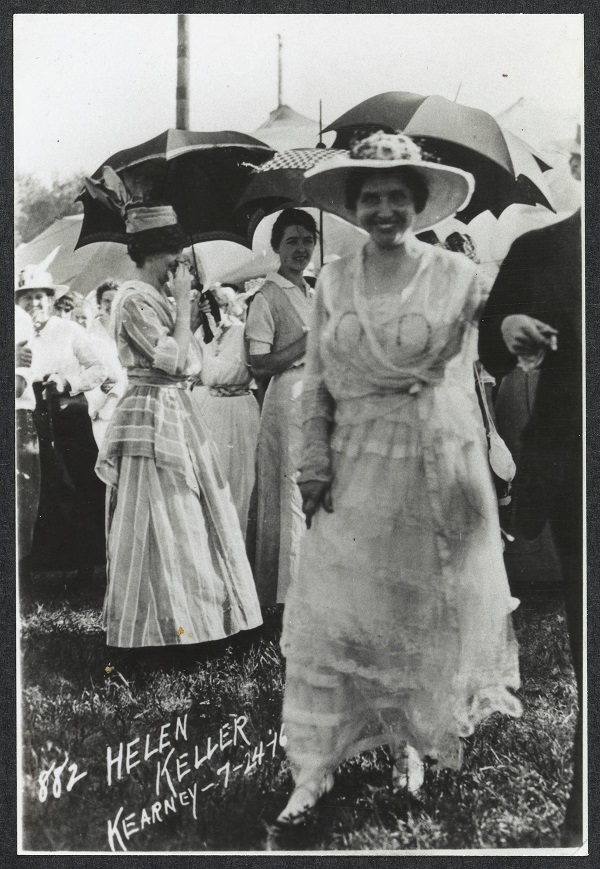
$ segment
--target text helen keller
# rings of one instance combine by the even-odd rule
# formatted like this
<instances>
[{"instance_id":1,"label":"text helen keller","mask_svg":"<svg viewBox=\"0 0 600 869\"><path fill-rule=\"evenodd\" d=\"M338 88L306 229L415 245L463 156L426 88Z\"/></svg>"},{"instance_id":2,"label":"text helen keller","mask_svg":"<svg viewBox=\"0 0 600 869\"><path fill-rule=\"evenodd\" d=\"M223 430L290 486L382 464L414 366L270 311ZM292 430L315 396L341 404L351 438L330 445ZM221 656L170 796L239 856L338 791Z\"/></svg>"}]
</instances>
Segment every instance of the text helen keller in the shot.
<instances>
[{"instance_id":1,"label":"text helen keller","mask_svg":"<svg viewBox=\"0 0 600 869\"><path fill-rule=\"evenodd\" d=\"M128 851L128 842L147 827L157 824L189 807L193 818L197 820L197 795L220 784L227 789L231 773L242 771L242 775L247 775L262 764L264 757L274 757L278 746L284 746L287 741L282 728L278 732L268 731L269 741L253 745L246 732L248 721L245 715L231 715L231 721L224 724L214 736L210 736L202 743L180 750L180 743L188 741L188 714L176 718L174 726L171 722L161 725L158 737L148 734L106 749L106 779L109 787L127 777L139 764L155 764L154 790L156 799L150 804L137 811L129 811L122 805L107 823L108 843L112 851ZM47 799L49 780L53 777L52 794L56 799L62 793L61 776L68 762L68 756L60 767L54 764L39 776L39 799L43 802ZM70 764L71 776L66 786L67 793L79 781L87 776L87 772L78 773L76 764ZM204 780L200 782L192 775L205 764ZM225 760L216 770L207 764L213 757L218 762ZM221 757L227 751L228 759ZM230 757L237 754L235 761Z\"/></svg>"}]
</instances>

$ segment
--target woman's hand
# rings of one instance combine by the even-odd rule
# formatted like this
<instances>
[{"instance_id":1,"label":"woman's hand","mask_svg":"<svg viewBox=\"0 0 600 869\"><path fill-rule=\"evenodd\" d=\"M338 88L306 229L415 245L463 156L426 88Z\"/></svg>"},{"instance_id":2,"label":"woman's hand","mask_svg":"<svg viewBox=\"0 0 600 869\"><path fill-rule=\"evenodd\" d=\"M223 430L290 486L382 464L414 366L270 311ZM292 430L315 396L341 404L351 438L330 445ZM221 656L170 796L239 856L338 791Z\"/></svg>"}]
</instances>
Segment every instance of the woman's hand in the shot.
<instances>
[{"instance_id":1,"label":"woman's hand","mask_svg":"<svg viewBox=\"0 0 600 869\"><path fill-rule=\"evenodd\" d=\"M194 290L192 294L191 304L190 323L192 333L195 333L202 323L202 315L210 315L211 311L209 302L207 298L196 290Z\"/></svg>"},{"instance_id":2,"label":"woman's hand","mask_svg":"<svg viewBox=\"0 0 600 869\"><path fill-rule=\"evenodd\" d=\"M298 484L302 495L302 508L305 515L307 530L311 527L312 518L321 504L326 513L333 513L333 507L331 493L331 483L324 481L309 481Z\"/></svg>"},{"instance_id":3,"label":"woman's hand","mask_svg":"<svg viewBox=\"0 0 600 869\"><path fill-rule=\"evenodd\" d=\"M192 276L189 270L184 263L179 262L176 270L171 281L171 288L173 296L178 307L182 305L191 305L191 296Z\"/></svg>"},{"instance_id":4,"label":"woman's hand","mask_svg":"<svg viewBox=\"0 0 600 869\"><path fill-rule=\"evenodd\" d=\"M271 377L288 369L297 361L303 358L306 352L307 335L305 333L292 344L278 351L265 354L251 354L249 360L253 375L258 378Z\"/></svg>"},{"instance_id":5,"label":"woman's hand","mask_svg":"<svg viewBox=\"0 0 600 869\"><path fill-rule=\"evenodd\" d=\"M535 354L541 349L556 349L556 342L557 330L543 322L526 315L517 314L506 317L501 323L501 333L508 350L515 355Z\"/></svg>"},{"instance_id":6,"label":"woman's hand","mask_svg":"<svg viewBox=\"0 0 600 869\"><path fill-rule=\"evenodd\" d=\"M101 391L105 394L110 393L117 381L112 379L108 378L100 385Z\"/></svg>"}]
</instances>

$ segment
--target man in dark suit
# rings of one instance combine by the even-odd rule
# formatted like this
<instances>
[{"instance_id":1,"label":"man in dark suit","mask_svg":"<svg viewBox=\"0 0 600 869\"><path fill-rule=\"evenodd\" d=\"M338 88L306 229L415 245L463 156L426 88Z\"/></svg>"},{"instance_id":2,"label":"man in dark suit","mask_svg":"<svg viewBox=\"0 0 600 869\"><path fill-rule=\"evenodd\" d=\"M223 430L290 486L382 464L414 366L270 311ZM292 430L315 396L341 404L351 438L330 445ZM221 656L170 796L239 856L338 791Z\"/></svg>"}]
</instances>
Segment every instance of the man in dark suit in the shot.
<instances>
[{"instance_id":1,"label":"man in dark suit","mask_svg":"<svg viewBox=\"0 0 600 869\"><path fill-rule=\"evenodd\" d=\"M483 366L498 379L513 369L519 358L522 364L539 366L540 374L533 410L523 435L523 445L514 486L515 520L525 537L533 540L549 522L562 571L568 630L578 690L579 710L573 756L573 780L562 837L562 845L576 845L582 842L582 745L583 591L582 320L582 281L581 214L579 210L567 219L521 236L513 244L497 276L480 324L479 353ZM572 174L578 181L581 177L581 151L579 142L573 142L570 162Z\"/></svg>"}]
</instances>

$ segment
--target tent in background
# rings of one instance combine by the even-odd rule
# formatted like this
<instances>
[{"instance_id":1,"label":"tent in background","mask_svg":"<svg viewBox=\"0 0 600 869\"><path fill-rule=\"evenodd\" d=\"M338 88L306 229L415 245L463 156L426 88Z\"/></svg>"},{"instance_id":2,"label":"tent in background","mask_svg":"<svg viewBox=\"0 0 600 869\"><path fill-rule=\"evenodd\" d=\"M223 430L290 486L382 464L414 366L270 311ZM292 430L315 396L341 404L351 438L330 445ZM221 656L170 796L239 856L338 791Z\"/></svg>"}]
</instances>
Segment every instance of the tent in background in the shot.
<instances>
[{"instance_id":1,"label":"tent in background","mask_svg":"<svg viewBox=\"0 0 600 869\"><path fill-rule=\"evenodd\" d=\"M53 253L55 254L48 268L55 282L67 284L75 291L86 296L105 280L111 277L119 281L135 277L135 268L127 253L125 245L111 242L94 243L74 250L81 229L82 215L75 215L59 219L33 240L18 247L15 252L15 274L28 265L37 265ZM227 241L211 241L195 245L194 249L204 284L216 280L217 273L234 268L252 257L251 252L243 246Z\"/></svg>"},{"instance_id":2,"label":"tent in background","mask_svg":"<svg viewBox=\"0 0 600 869\"><path fill-rule=\"evenodd\" d=\"M571 173L569 164L567 159L562 158L560 164L555 166L544 174L552 197L552 201L557 211L561 217L566 217L582 206L582 188L580 183L574 179Z\"/></svg>"},{"instance_id":3,"label":"tent in background","mask_svg":"<svg viewBox=\"0 0 600 869\"><path fill-rule=\"evenodd\" d=\"M242 290L245 282L258 278L264 278L268 272L275 271L279 268L279 260L276 254L265 252L260 252L251 257L248 261L232 269L228 270L217 276L217 280L222 283L229 284L233 284Z\"/></svg>"},{"instance_id":4,"label":"tent in background","mask_svg":"<svg viewBox=\"0 0 600 869\"><path fill-rule=\"evenodd\" d=\"M47 269L56 283L67 284L75 291L85 296L107 278L122 280L133 276L133 265L123 245L113 243L93 244L76 251L75 248L81 227L82 215L76 214L56 221L39 235L28 243L19 245L15 252L15 273L29 265L37 265L47 258L52 257Z\"/></svg>"},{"instance_id":5,"label":"tent in background","mask_svg":"<svg viewBox=\"0 0 600 869\"><path fill-rule=\"evenodd\" d=\"M281 104L269 114L269 118L254 131L251 135L264 142L276 151L298 148L315 147L319 140L319 123L301 115L285 104Z\"/></svg>"},{"instance_id":6,"label":"tent in background","mask_svg":"<svg viewBox=\"0 0 600 869\"><path fill-rule=\"evenodd\" d=\"M575 137L578 118L573 116L554 111L550 112L532 99L522 97L504 111L496 115L496 119L501 126L518 136L538 151L545 160L551 165L556 165L557 159L568 157L569 153L564 143Z\"/></svg>"},{"instance_id":7,"label":"tent in background","mask_svg":"<svg viewBox=\"0 0 600 869\"><path fill-rule=\"evenodd\" d=\"M556 111L548 111L531 98L521 98L495 118L503 128L520 137L535 149L552 167L544 176L550 190L554 207L564 217L581 207L582 198L581 185L572 178L569 166L569 144L575 137L579 118Z\"/></svg>"},{"instance_id":8,"label":"tent in background","mask_svg":"<svg viewBox=\"0 0 600 869\"><path fill-rule=\"evenodd\" d=\"M222 240L204 242L194 245L194 249L198 265L200 269L202 281L206 287L218 279L217 275L225 269L232 269L249 260L252 256L251 250L234 242Z\"/></svg>"},{"instance_id":9,"label":"tent in background","mask_svg":"<svg viewBox=\"0 0 600 869\"><path fill-rule=\"evenodd\" d=\"M112 277L120 281L133 276L134 267L123 245L112 243L93 244L75 251L74 247L78 239L83 215L76 215L61 218L30 242L18 246L15 252L15 274L28 265L36 265L54 253L54 257L47 268L56 282L69 285L75 291L85 296L105 279Z\"/></svg>"}]
</instances>

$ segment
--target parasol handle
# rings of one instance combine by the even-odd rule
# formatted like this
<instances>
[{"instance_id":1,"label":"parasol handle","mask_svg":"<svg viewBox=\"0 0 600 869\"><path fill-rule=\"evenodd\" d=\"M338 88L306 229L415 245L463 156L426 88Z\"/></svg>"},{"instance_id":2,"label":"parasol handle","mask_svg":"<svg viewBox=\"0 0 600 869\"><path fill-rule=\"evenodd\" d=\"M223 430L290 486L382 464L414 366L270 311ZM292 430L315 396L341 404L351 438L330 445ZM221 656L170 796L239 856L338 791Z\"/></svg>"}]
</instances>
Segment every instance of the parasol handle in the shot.
<instances>
[{"instance_id":1,"label":"parasol handle","mask_svg":"<svg viewBox=\"0 0 600 869\"><path fill-rule=\"evenodd\" d=\"M320 236L319 234L320 250L321 268L323 267L324 261L324 248L323 225L324 221L323 220L323 212L324 211L320 210L319 215L319 224L320 222L319 230Z\"/></svg>"},{"instance_id":2,"label":"parasol handle","mask_svg":"<svg viewBox=\"0 0 600 869\"><path fill-rule=\"evenodd\" d=\"M203 330L203 337L204 343L209 343L213 340L214 335L210 326L208 318L206 314L200 311L200 324ZM206 295L211 305L211 312L217 323L219 322L220 317L219 313L215 318L214 309L212 302L216 303L212 294L202 292L200 296ZM191 245L195 269L199 281L200 278L200 273L196 256L194 245Z\"/></svg>"},{"instance_id":3,"label":"parasol handle","mask_svg":"<svg viewBox=\"0 0 600 869\"><path fill-rule=\"evenodd\" d=\"M322 101L320 98L319 103L319 145L323 145L322 138Z\"/></svg>"}]
</instances>

